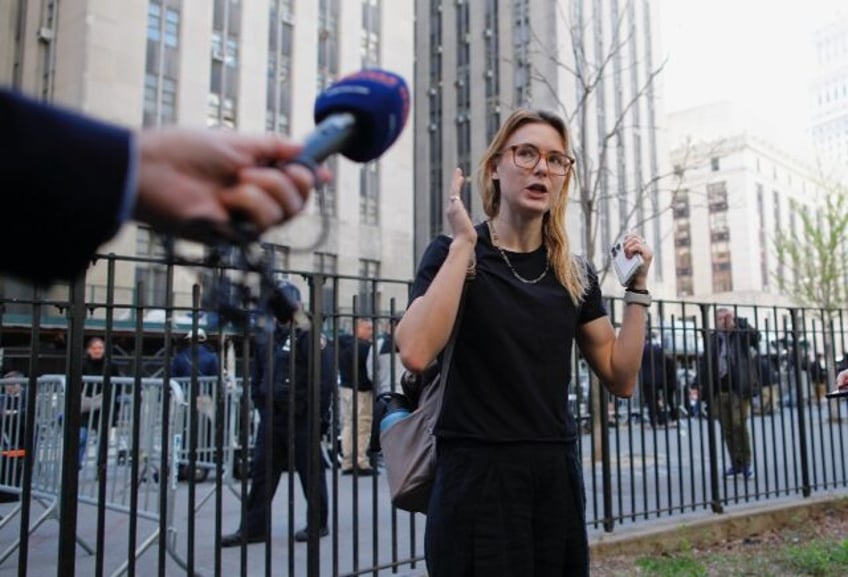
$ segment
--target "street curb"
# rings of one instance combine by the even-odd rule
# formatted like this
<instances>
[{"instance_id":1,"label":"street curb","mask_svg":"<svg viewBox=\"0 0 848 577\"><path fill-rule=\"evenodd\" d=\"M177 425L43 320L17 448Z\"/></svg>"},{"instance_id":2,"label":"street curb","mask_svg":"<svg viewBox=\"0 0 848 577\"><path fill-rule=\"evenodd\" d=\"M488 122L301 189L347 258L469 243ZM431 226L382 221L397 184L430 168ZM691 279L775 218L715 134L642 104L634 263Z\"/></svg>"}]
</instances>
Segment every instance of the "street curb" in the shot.
<instances>
[{"instance_id":1,"label":"street curb","mask_svg":"<svg viewBox=\"0 0 848 577\"><path fill-rule=\"evenodd\" d=\"M703 517L703 513L696 518L684 519L672 518L590 538L590 549L592 557L601 557L611 555L653 555L683 550L723 541L753 536L765 531L787 526L796 526L800 523L827 513L848 516L848 493L842 492L813 497L799 501L766 503L729 510L724 513Z\"/></svg>"}]
</instances>

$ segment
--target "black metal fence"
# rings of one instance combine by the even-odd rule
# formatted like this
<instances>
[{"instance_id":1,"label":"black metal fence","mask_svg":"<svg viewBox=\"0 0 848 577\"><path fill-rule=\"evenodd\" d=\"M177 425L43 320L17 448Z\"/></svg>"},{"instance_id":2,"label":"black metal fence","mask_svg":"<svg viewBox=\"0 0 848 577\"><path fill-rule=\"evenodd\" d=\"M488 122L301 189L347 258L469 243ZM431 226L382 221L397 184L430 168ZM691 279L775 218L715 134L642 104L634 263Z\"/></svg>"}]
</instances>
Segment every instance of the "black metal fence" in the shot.
<instances>
[{"instance_id":1,"label":"black metal fence","mask_svg":"<svg viewBox=\"0 0 848 577\"><path fill-rule=\"evenodd\" d=\"M221 547L221 536L238 528L248 487L250 450L257 420L245 384L252 361L251 328L226 324L202 303L206 285L180 295L173 279L193 276L197 268L157 261L167 299L151 310L140 296L151 293L141 282L128 289L118 273L131 262L111 255L106 260L103 286L93 288L83 280L43 292L5 280L0 285L0 341L4 371L21 372L3 379L0 460L0 566L17 567L17 573L207 575L423 575L423 517L392 509L383 478L340 475L339 410L309 461L314 472L326 460L330 500L330 536L297 543L293 533L306 523L306 500L318 498L314 491L302 494L291 461L273 501L270 543L230 549ZM663 301L652 305L648 330L674 368L673 385L662 391L648 391L644 382L632 399L608 398L576 351L568 401L579 419L590 532L612 532L618 527L676 515L721 513L740 504L777 499L803 499L815 493L844 490L847 484L845 407L819 396L843 361L846 344L843 314L808 309ZM698 361L710 345L707 336L718 306L726 306L760 333L751 356L757 360L759 386L754 389L753 414L745 420L752 449L752 475L724 475L730 464L716 416L716 391L696 385ZM375 324L374 344L404 306L408 282L276 270L276 274L301 286L312 324L334 346L361 316ZM169 368L176 339L202 326L225 363L220 377L172 380ZM87 336L104 337L108 360L120 367L121 377L98 379L82 375L82 356ZM104 401L97 405L100 422L94 423L82 389L96 385ZM618 299L608 301L609 315L617 327L624 308ZM824 380L810 363L820 355L827 368ZM392 363L394 384L401 367Z\"/></svg>"}]
</instances>

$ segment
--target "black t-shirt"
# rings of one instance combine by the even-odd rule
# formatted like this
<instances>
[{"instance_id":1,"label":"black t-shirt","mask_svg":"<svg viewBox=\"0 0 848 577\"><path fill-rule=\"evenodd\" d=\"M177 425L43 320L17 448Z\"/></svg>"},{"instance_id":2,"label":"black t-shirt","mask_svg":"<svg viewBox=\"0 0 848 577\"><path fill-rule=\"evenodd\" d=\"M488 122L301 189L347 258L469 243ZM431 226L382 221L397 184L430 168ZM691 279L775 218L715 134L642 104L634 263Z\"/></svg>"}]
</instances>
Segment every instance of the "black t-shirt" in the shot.
<instances>
[{"instance_id":1,"label":"black t-shirt","mask_svg":"<svg viewBox=\"0 0 848 577\"><path fill-rule=\"evenodd\" d=\"M573 344L577 326L606 315L596 274L589 266L589 286L582 306L575 306L564 287L557 281L552 269L538 284L526 284L516 279L490 240L487 227L484 222L478 226L476 278L471 281L466 292L463 315L436 433L440 437L483 440L489 442L569 442L577 437L576 423L568 408L567 391L571 376ZM423 255L410 296L410 302L425 292L447 256L451 238L441 235L432 241ZM545 268L546 250L543 246L531 253L506 253L521 277L535 279Z\"/></svg>"}]
</instances>

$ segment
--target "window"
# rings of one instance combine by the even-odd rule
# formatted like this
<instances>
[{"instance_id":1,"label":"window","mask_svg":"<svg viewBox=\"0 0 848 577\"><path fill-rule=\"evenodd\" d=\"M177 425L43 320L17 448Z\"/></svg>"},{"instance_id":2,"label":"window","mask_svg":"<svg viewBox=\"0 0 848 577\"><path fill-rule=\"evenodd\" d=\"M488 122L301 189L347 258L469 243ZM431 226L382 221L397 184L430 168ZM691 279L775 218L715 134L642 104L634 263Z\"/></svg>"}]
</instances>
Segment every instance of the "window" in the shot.
<instances>
[{"instance_id":1,"label":"window","mask_svg":"<svg viewBox=\"0 0 848 577\"><path fill-rule=\"evenodd\" d=\"M160 117L162 124L173 124L176 120L176 81L169 78L162 78L162 84Z\"/></svg>"},{"instance_id":2,"label":"window","mask_svg":"<svg viewBox=\"0 0 848 577\"><path fill-rule=\"evenodd\" d=\"M143 303L145 307L161 308L167 306L167 270L164 265L153 263L140 263L135 269L135 285L142 283L142 294L137 295L137 304ZM149 227L139 225L137 229L136 246L136 253L138 257L146 259L163 259L165 255L163 246Z\"/></svg>"},{"instance_id":3,"label":"window","mask_svg":"<svg viewBox=\"0 0 848 577\"><path fill-rule=\"evenodd\" d=\"M159 42L161 38L160 24L161 16L161 5L152 0L148 6L147 35L148 40Z\"/></svg>"},{"instance_id":4,"label":"window","mask_svg":"<svg viewBox=\"0 0 848 577\"><path fill-rule=\"evenodd\" d=\"M219 127L227 129L235 129L237 125L238 74L240 43L241 8L239 0L214 0L213 5L213 13L210 51L211 55L210 80L207 115L207 125L211 127Z\"/></svg>"},{"instance_id":5,"label":"window","mask_svg":"<svg viewBox=\"0 0 848 577\"><path fill-rule=\"evenodd\" d=\"M145 68L143 122L144 126L154 126L177 123L177 93L179 74L179 40L181 13L177 7L169 6L163 10L163 0L151 0L148 5L147 24L147 44Z\"/></svg>"},{"instance_id":6,"label":"window","mask_svg":"<svg viewBox=\"0 0 848 577\"><path fill-rule=\"evenodd\" d=\"M380 0L362 0L361 54L362 68L369 67L379 66L380 62L380 39L381 33Z\"/></svg>"},{"instance_id":7,"label":"window","mask_svg":"<svg viewBox=\"0 0 848 577\"><path fill-rule=\"evenodd\" d=\"M728 292L733 290L731 263L731 255L729 242L725 241L723 242L716 242L712 244L712 266L713 292Z\"/></svg>"},{"instance_id":8,"label":"window","mask_svg":"<svg viewBox=\"0 0 848 577\"><path fill-rule=\"evenodd\" d=\"M726 241L729 240L730 233L727 218L727 212L718 212L710 214L710 230L712 242Z\"/></svg>"},{"instance_id":9,"label":"window","mask_svg":"<svg viewBox=\"0 0 848 577\"><path fill-rule=\"evenodd\" d=\"M283 280L288 278L288 272L290 269L290 247L271 243L262 243L262 247L270 264L275 280Z\"/></svg>"},{"instance_id":10,"label":"window","mask_svg":"<svg viewBox=\"0 0 848 577\"><path fill-rule=\"evenodd\" d=\"M691 245L691 227L688 219L681 219L675 223L674 236L675 248L688 247Z\"/></svg>"},{"instance_id":11,"label":"window","mask_svg":"<svg viewBox=\"0 0 848 577\"><path fill-rule=\"evenodd\" d=\"M292 2L277 0L270 0L270 12L268 46L266 112L266 129L288 135L290 131L291 101L291 86L290 82L293 50L294 18Z\"/></svg>"},{"instance_id":12,"label":"window","mask_svg":"<svg viewBox=\"0 0 848 577\"><path fill-rule=\"evenodd\" d=\"M360 219L362 224L375 225L379 224L379 196L378 175L379 177L378 164L375 162L370 162L363 165L360 170Z\"/></svg>"},{"instance_id":13,"label":"window","mask_svg":"<svg viewBox=\"0 0 848 577\"><path fill-rule=\"evenodd\" d=\"M144 105L145 125L149 125L155 123L156 112L158 107L158 78L155 74L149 73L145 75ZM149 116L150 121L147 120Z\"/></svg>"},{"instance_id":14,"label":"window","mask_svg":"<svg viewBox=\"0 0 848 577\"><path fill-rule=\"evenodd\" d=\"M180 13L170 8L166 10L166 14L164 32L165 33L164 40L165 45L172 48L178 48L179 36Z\"/></svg>"},{"instance_id":15,"label":"window","mask_svg":"<svg viewBox=\"0 0 848 577\"><path fill-rule=\"evenodd\" d=\"M333 217L337 216L337 197L336 180L332 178L329 182L321 186L316 189L316 200L319 213L324 216ZM327 159L324 163L332 174L337 174L338 166L338 158L334 155Z\"/></svg>"},{"instance_id":16,"label":"window","mask_svg":"<svg viewBox=\"0 0 848 577\"><path fill-rule=\"evenodd\" d=\"M316 273L321 273L332 276L337 274L337 264L338 256L330 253L315 252L313 258L313 271ZM336 323L334 315L336 308L336 298L335 287L333 278L329 278L324 281L322 288L323 305L322 310L324 315L332 320L330 321Z\"/></svg>"},{"instance_id":17,"label":"window","mask_svg":"<svg viewBox=\"0 0 848 577\"><path fill-rule=\"evenodd\" d=\"M677 294L680 296L689 296L693 294L692 265L692 258L691 253L688 248L677 248L675 252L676 281L677 287Z\"/></svg>"},{"instance_id":18,"label":"window","mask_svg":"<svg viewBox=\"0 0 848 577\"><path fill-rule=\"evenodd\" d=\"M318 81L317 90L321 91L331 84L338 74L338 34L339 0L319 0L318 46Z\"/></svg>"},{"instance_id":19,"label":"window","mask_svg":"<svg viewBox=\"0 0 848 577\"><path fill-rule=\"evenodd\" d=\"M358 314L367 316L377 314L378 294L377 283L369 279L378 279L380 274L380 265L379 261L364 259L360 259L359 276L361 277L359 285L359 296L358 300L360 309Z\"/></svg>"},{"instance_id":20,"label":"window","mask_svg":"<svg viewBox=\"0 0 848 577\"><path fill-rule=\"evenodd\" d=\"M714 173L715 172L719 171L720 167L720 161L719 157L712 157L710 162L711 164L711 169Z\"/></svg>"},{"instance_id":21,"label":"window","mask_svg":"<svg viewBox=\"0 0 848 577\"><path fill-rule=\"evenodd\" d=\"M234 69L238 67L239 53L239 45L238 40L230 36L227 40L227 50L225 58L225 62L227 66Z\"/></svg>"},{"instance_id":22,"label":"window","mask_svg":"<svg viewBox=\"0 0 848 577\"><path fill-rule=\"evenodd\" d=\"M672 204L673 208L673 214L675 219L684 218L689 218L689 191L685 189L674 191Z\"/></svg>"},{"instance_id":23,"label":"window","mask_svg":"<svg viewBox=\"0 0 848 577\"><path fill-rule=\"evenodd\" d=\"M707 184L707 189L709 208L710 212L726 211L728 208L726 182L720 182Z\"/></svg>"},{"instance_id":24,"label":"window","mask_svg":"<svg viewBox=\"0 0 848 577\"><path fill-rule=\"evenodd\" d=\"M207 121L208 127L219 127L229 129L235 129L235 105L232 99L227 98L222 102L219 94L213 93L208 94Z\"/></svg>"}]
</instances>

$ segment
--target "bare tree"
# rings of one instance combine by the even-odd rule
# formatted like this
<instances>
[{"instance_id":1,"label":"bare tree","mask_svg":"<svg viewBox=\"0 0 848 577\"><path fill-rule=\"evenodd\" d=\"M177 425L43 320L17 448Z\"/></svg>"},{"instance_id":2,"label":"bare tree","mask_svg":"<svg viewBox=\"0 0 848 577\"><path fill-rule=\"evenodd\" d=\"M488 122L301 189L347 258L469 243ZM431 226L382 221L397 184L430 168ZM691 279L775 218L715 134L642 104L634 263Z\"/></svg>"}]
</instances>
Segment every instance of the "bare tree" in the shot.
<instances>
[{"instance_id":1,"label":"bare tree","mask_svg":"<svg viewBox=\"0 0 848 577\"><path fill-rule=\"evenodd\" d=\"M660 182L673 179L677 186L682 180L682 172L660 174L656 150L648 150L652 157L634 158L628 172L624 155L630 142L635 150L641 150L640 136L656 130L654 117L655 81L664 68L664 62L654 67L649 59L650 50L645 54L648 60L637 65L637 32L650 32L636 26L635 7L631 0L612 10L609 16L610 27L606 34L599 30L601 14L584 15L581 2L574 3L569 14L559 11L558 16L567 31L569 53L561 54L549 48L549 35L541 35L531 28L530 33L542 66L532 68L532 79L547 89L571 127L573 136L570 145L577 159L576 184L577 190L576 201L580 208L581 231L584 254L597 268L603 283L610 265L606 253L597 251L599 240L605 242L627 230L644 230L646 222L672 209L672 194L668 194L666 200L660 201ZM593 376L591 404L596 443L600 443L601 401L597 379ZM562 99L556 80L564 76L572 80L576 90L576 102L569 104ZM652 245L661 239L660 227L656 225ZM553 66L560 74L546 74L544 68ZM606 99L610 93L614 95L613 105L607 108ZM647 164L650 176L644 179L643 170ZM617 210L617 219L611 216L611 210Z\"/></svg>"},{"instance_id":2,"label":"bare tree","mask_svg":"<svg viewBox=\"0 0 848 577\"><path fill-rule=\"evenodd\" d=\"M544 39L532 29L531 34L540 52L575 84L577 91L577 102L570 107L560 98L558 87L552 84L551 76L534 67L533 80L547 88L572 128L575 136L571 144L580 168L576 173L577 199L581 214L583 247L588 261L595 263L600 232L600 209L605 206L617 206L619 232L631 229L641 229L647 221L670 209L670 202L660 206L657 194L659 183L672 175L653 172L647 179L633 178L628 190L621 189L622 165L613 166L627 146L626 141L642 131L654 131L655 126L641 122L640 107L649 108L653 105L656 78L662 71L665 63L643 71L643 76L639 77L639 67L632 64L624 68L624 54L629 50L635 50L636 25L624 17L632 7L632 2L627 1L617 15L611 26L608 44L602 50L596 38L594 52L587 49L587 28L594 19L558 13L569 33L570 58L561 58L559 54L545 49ZM598 121L598 111L607 108L604 102L611 83L621 80L626 72L632 80L626 90L617 90L613 114L605 114L603 123ZM598 266L602 273L607 273L608 263L605 254ZM616 178L615 186L609 185Z\"/></svg>"},{"instance_id":3,"label":"bare tree","mask_svg":"<svg viewBox=\"0 0 848 577\"><path fill-rule=\"evenodd\" d=\"M848 188L836 182L825 181L825 190L821 202L817 207L795 206L793 211L800 219L800 230L777 230L774 239L774 245L779 265L772 275L781 291L802 306L818 308L821 312L822 322L825 326L823 333L824 347L828 369L828 380L833 381L834 354L832 337L833 323L839 312L848 305L848 291L845 286L848 275L848 264L846 260L845 241L848 230Z\"/></svg>"}]
</instances>

